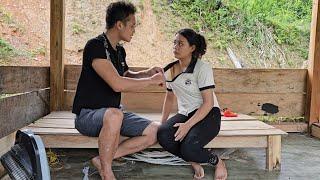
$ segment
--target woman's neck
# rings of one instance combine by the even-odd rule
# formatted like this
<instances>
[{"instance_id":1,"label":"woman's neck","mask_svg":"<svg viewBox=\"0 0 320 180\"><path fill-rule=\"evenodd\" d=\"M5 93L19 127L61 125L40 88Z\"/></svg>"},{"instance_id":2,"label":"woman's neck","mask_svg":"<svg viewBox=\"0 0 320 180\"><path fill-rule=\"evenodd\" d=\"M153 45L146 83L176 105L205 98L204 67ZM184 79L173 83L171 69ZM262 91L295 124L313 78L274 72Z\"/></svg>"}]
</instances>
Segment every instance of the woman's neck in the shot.
<instances>
[{"instance_id":1,"label":"woman's neck","mask_svg":"<svg viewBox=\"0 0 320 180\"><path fill-rule=\"evenodd\" d=\"M192 57L185 57L187 58L183 58L179 59L179 63L182 70L183 71L185 71L187 67L188 67L192 59Z\"/></svg>"}]
</instances>

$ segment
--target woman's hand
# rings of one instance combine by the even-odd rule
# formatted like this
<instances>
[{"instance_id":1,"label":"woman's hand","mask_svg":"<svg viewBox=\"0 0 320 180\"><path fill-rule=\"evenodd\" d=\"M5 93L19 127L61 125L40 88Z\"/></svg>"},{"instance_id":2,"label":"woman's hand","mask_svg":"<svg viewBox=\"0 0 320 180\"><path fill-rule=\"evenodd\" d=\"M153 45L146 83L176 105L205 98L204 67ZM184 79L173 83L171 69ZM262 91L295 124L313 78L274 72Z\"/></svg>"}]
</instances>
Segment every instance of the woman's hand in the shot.
<instances>
[{"instance_id":1,"label":"woman's hand","mask_svg":"<svg viewBox=\"0 0 320 180\"><path fill-rule=\"evenodd\" d=\"M179 141L181 142L187 134L191 128L193 126L191 126L187 123L177 123L173 126L175 127L179 127L174 136L175 136L175 141Z\"/></svg>"}]
</instances>

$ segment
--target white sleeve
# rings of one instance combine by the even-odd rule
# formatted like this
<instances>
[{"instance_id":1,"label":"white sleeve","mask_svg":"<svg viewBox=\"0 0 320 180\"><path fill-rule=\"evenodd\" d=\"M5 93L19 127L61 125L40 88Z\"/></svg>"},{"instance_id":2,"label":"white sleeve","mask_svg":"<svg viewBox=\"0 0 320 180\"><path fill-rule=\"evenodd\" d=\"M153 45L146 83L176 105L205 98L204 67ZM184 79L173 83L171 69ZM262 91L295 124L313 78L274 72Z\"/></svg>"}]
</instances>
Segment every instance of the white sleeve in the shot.
<instances>
[{"instance_id":1,"label":"white sleeve","mask_svg":"<svg viewBox=\"0 0 320 180\"><path fill-rule=\"evenodd\" d=\"M167 91L172 91L172 88L169 82L166 82L166 85Z\"/></svg>"},{"instance_id":2,"label":"white sleeve","mask_svg":"<svg viewBox=\"0 0 320 180\"><path fill-rule=\"evenodd\" d=\"M203 64L201 68L198 75L198 86L200 91L211 88L215 88L215 84L213 75L213 71L211 66L207 64Z\"/></svg>"}]
</instances>

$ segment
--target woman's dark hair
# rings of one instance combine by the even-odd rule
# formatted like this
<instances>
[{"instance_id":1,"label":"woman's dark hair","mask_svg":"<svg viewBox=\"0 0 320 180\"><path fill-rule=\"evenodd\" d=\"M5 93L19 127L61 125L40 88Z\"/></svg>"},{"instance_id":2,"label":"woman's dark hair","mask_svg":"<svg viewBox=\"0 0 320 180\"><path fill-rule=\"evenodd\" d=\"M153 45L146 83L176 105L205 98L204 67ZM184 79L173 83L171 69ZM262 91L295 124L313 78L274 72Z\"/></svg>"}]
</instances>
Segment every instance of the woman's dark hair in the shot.
<instances>
[{"instance_id":1,"label":"woman's dark hair","mask_svg":"<svg viewBox=\"0 0 320 180\"><path fill-rule=\"evenodd\" d=\"M195 49L192 54L193 57L198 58L202 58L200 57L206 53L206 51L207 45L204 36L203 36L191 29L182 29L178 31L177 34L179 34L186 38L190 46L195 45Z\"/></svg>"},{"instance_id":2,"label":"woman's dark hair","mask_svg":"<svg viewBox=\"0 0 320 180\"><path fill-rule=\"evenodd\" d=\"M125 23L128 21L128 17L131 15L136 13L136 9L134 5L132 3L124 1L118 1L120 2L109 3L111 4L107 7L106 14L106 27L107 29L111 29L115 25L117 21L121 21Z\"/></svg>"}]
</instances>

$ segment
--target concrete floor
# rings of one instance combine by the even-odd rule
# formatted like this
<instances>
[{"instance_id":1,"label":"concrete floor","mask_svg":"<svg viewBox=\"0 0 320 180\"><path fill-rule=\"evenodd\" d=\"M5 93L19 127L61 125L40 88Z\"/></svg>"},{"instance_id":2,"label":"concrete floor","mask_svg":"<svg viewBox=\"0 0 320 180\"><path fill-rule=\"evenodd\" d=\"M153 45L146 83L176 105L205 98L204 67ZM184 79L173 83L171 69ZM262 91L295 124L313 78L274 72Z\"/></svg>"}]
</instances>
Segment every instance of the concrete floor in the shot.
<instances>
[{"instance_id":1,"label":"concrete floor","mask_svg":"<svg viewBox=\"0 0 320 180\"><path fill-rule=\"evenodd\" d=\"M240 149L229 155L229 159L225 161L227 165L228 173L228 179L244 180L263 179L271 180L275 179L306 180L320 180L320 140L301 134L290 134L287 136L282 138L282 166L281 171L277 171L269 172L265 170L265 150L261 149ZM118 179L133 180L159 180L168 179L181 180L192 179L192 172L189 166L173 166L157 165L123 160L121 161L116 161L113 166L115 174ZM84 166L89 165L90 169L89 174L89 180L100 179L100 178L96 170L88 162L89 159L97 154L97 150L89 149L64 149L62 150L53 150L58 154L62 164L61 168L51 169L51 173L52 179L64 179L68 180L73 179L82 179L83 175L82 170ZM204 179L213 179L213 167L205 166L206 175Z\"/></svg>"}]
</instances>

